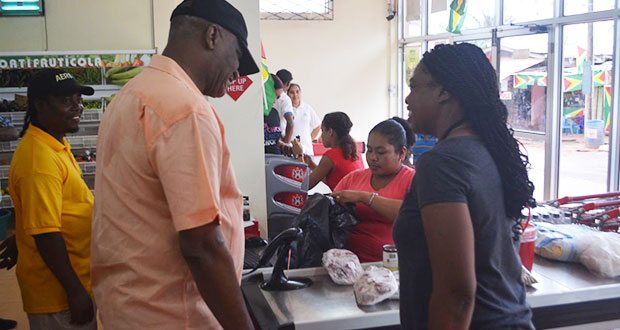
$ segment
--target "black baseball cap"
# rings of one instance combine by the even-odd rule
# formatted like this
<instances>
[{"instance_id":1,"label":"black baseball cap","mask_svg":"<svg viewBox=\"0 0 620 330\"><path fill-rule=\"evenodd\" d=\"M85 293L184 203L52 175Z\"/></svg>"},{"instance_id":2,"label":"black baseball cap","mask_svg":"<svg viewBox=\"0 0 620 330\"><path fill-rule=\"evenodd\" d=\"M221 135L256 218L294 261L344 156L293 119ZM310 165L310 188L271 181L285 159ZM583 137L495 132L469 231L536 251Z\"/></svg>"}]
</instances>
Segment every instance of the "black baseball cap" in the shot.
<instances>
[{"instance_id":1,"label":"black baseball cap","mask_svg":"<svg viewBox=\"0 0 620 330\"><path fill-rule=\"evenodd\" d=\"M95 90L91 87L78 84L74 77L65 71L60 69L43 69L38 71L30 78L27 93L28 100L33 100L51 95L60 96L68 96L78 93L84 95L93 95Z\"/></svg>"},{"instance_id":2,"label":"black baseball cap","mask_svg":"<svg viewBox=\"0 0 620 330\"><path fill-rule=\"evenodd\" d=\"M218 24L236 36L242 51L242 56L240 60L238 71L241 76L243 76L259 72L259 69L248 48L247 38L248 34L246 25L243 16L238 10L225 0L185 0L175 8L171 16L171 21L175 16L184 15L193 16L202 18L210 22Z\"/></svg>"}]
</instances>

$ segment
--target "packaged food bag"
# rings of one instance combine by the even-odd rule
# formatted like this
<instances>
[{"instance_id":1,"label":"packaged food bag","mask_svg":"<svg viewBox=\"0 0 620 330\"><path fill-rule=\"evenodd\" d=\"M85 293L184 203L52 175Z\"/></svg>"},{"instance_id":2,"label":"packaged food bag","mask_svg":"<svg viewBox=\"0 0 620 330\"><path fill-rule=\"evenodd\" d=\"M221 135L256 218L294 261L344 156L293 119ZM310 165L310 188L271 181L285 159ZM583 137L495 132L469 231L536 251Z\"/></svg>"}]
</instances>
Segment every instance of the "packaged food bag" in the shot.
<instances>
[{"instance_id":1,"label":"packaged food bag","mask_svg":"<svg viewBox=\"0 0 620 330\"><path fill-rule=\"evenodd\" d=\"M589 236L584 242L584 248L578 260L592 272L600 276L608 278L612 278L620 276L620 236L618 233L606 232L598 232L597 235Z\"/></svg>"},{"instance_id":2,"label":"packaged food bag","mask_svg":"<svg viewBox=\"0 0 620 330\"><path fill-rule=\"evenodd\" d=\"M357 256L351 251L343 249L330 249L323 254L322 263L334 283L341 285L351 285L355 283L364 271Z\"/></svg>"},{"instance_id":3,"label":"packaged food bag","mask_svg":"<svg viewBox=\"0 0 620 330\"><path fill-rule=\"evenodd\" d=\"M584 239L598 232L589 227L581 225L569 224L554 224L538 222L535 224L538 230L538 236L535 245L535 253L548 259L571 262L579 262L578 258L584 247Z\"/></svg>"},{"instance_id":4,"label":"packaged food bag","mask_svg":"<svg viewBox=\"0 0 620 330\"><path fill-rule=\"evenodd\" d=\"M394 275L389 269L381 267L370 266L354 284L354 292L356 300L359 305L373 305L391 297L398 291L398 284Z\"/></svg>"},{"instance_id":5,"label":"packaged food bag","mask_svg":"<svg viewBox=\"0 0 620 330\"><path fill-rule=\"evenodd\" d=\"M395 278L397 282L398 288L398 289L395 294L390 297L390 299L399 300L400 285L399 276L399 271L392 271Z\"/></svg>"}]
</instances>

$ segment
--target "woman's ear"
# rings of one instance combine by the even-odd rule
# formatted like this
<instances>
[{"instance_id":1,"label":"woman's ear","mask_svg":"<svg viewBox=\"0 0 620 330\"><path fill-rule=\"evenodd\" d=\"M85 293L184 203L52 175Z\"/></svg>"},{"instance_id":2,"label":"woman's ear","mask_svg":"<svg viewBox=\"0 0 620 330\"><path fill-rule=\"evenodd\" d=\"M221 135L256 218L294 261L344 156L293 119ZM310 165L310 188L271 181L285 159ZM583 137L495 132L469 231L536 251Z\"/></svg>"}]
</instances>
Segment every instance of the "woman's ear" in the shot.
<instances>
[{"instance_id":1,"label":"woman's ear","mask_svg":"<svg viewBox=\"0 0 620 330\"><path fill-rule=\"evenodd\" d=\"M446 90L441 86L439 88L438 86L435 96L438 103L441 104L445 103L451 100L452 98L452 94Z\"/></svg>"},{"instance_id":2,"label":"woman's ear","mask_svg":"<svg viewBox=\"0 0 620 330\"><path fill-rule=\"evenodd\" d=\"M404 161L408 153L407 147L405 146L404 145L400 152L399 157L401 160L401 162Z\"/></svg>"}]
</instances>

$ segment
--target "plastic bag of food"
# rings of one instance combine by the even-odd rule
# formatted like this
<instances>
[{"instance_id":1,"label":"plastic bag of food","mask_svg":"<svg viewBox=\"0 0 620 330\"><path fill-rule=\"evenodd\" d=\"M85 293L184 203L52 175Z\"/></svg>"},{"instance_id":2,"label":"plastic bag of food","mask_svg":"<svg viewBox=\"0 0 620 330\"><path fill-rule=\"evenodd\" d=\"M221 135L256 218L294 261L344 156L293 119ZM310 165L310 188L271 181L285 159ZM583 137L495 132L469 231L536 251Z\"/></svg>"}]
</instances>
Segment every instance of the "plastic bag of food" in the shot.
<instances>
[{"instance_id":1,"label":"plastic bag of food","mask_svg":"<svg viewBox=\"0 0 620 330\"><path fill-rule=\"evenodd\" d=\"M538 236L536 240L535 253L546 258L554 260L573 262L579 262L578 258L584 248L584 240L589 236L596 235L598 232L587 226L571 224L554 224L537 222L535 224L538 230Z\"/></svg>"},{"instance_id":2,"label":"plastic bag of food","mask_svg":"<svg viewBox=\"0 0 620 330\"><path fill-rule=\"evenodd\" d=\"M391 297L398 291L398 284L394 275L389 269L381 267L370 266L354 284L354 291L356 300L359 305L373 305Z\"/></svg>"},{"instance_id":3,"label":"plastic bag of food","mask_svg":"<svg viewBox=\"0 0 620 330\"><path fill-rule=\"evenodd\" d=\"M357 256L353 252L343 249L330 249L323 254L322 263L331 278L336 284L343 285L350 285L354 284L364 271Z\"/></svg>"},{"instance_id":4,"label":"plastic bag of food","mask_svg":"<svg viewBox=\"0 0 620 330\"><path fill-rule=\"evenodd\" d=\"M584 242L584 248L579 257L579 261L592 272L600 276L611 278L620 276L620 236L618 233L602 232L597 232L597 235L588 237Z\"/></svg>"},{"instance_id":5,"label":"plastic bag of food","mask_svg":"<svg viewBox=\"0 0 620 330\"><path fill-rule=\"evenodd\" d=\"M392 271L395 278L397 282L398 288L398 289L395 294L390 297L390 299L399 300L400 287L399 272L400 271Z\"/></svg>"}]
</instances>

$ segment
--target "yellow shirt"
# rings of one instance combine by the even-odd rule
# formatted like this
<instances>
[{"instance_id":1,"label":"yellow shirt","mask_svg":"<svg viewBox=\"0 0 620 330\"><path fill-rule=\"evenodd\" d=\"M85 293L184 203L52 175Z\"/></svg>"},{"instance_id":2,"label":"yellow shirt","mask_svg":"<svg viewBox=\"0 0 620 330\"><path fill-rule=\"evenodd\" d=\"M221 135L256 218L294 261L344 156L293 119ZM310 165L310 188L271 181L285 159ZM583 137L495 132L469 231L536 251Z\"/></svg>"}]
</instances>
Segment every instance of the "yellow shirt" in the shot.
<instances>
[{"instance_id":1,"label":"yellow shirt","mask_svg":"<svg viewBox=\"0 0 620 330\"><path fill-rule=\"evenodd\" d=\"M9 176L10 193L15 207L16 223L16 237L19 254L17 265L17 276L20 287L25 312L32 314L43 313L55 313L69 309L65 291L53 274L45 264L36 247L33 235L61 231L72 267L86 289L90 292L90 256L91 222L93 203L94 198L81 176L81 171L70 150L70 146L64 138L62 144L50 135L31 124L25 135L19 144L13 156Z\"/></svg>"}]
</instances>

